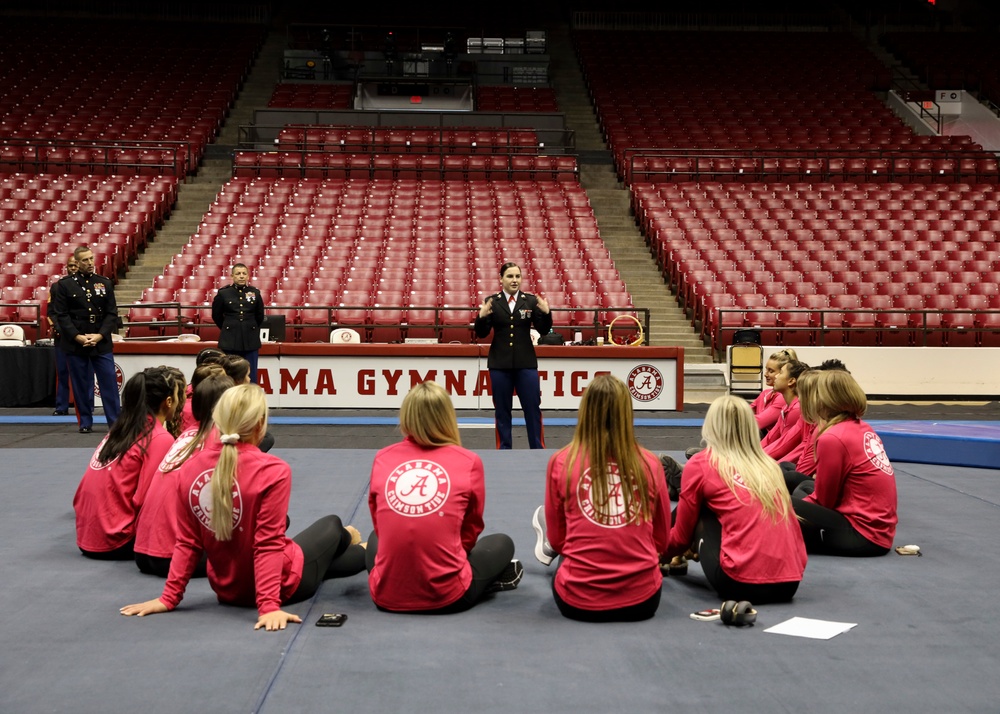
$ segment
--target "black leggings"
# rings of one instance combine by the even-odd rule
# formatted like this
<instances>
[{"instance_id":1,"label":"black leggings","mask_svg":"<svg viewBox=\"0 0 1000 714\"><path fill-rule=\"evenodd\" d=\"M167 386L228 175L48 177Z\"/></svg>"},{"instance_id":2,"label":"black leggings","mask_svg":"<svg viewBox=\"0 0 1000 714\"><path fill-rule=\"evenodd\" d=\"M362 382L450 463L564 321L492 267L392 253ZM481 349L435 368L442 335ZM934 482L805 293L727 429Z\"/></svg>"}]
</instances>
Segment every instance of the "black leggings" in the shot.
<instances>
[{"instance_id":1,"label":"black leggings","mask_svg":"<svg viewBox=\"0 0 1000 714\"><path fill-rule=\"evenodd\" d=\"M786 486L789 494L792 494L801 483L812 480L812 477L801 473L797 471L794 464L790 462L780 462L780 466L782 470Z\"/></svg>"},{"instance_id":2,"label":"black leggings","mask_svg":"<svg viewBox=\"0 0 1000 714\"><path fill-rule=\"evenodd\" d=\"M135 561L140 571L145 574L152 575L163 578L167 578L172 560L172 557L158 557L136 552L135 555ZM198 565L191 578L199 578L206 577L207 558L203 553Z\"/></svg>"},{"instance_id":3,"label":"black leggings","mask_svg":"<svg viewBox=\"0 0 1000 714\"><path fill-rule=\"evenodd\" d=\"M83 555L91 559L109 561L131 560L134 556L134 548L135 540L133 539L113 550L100 552L87 551L81 548L80 550Z\"/></svg>"},{"instance_id":4,"label":"black leggings","mask_svg":"<svg viewBox=\"0 0 1000 714\"><path fill-rule=\"evenodd\" d=\"M159 577L166 579L169 573L172 557L157 557L142 553L136 552L134 555L137 566L142 573ZM202 578L207 576L207 554L203 552L195 571L192 575L191 578ZM290 518L286 514L286 530L290 523Z\"/></svg>"},{"instance_id":5,"label":"black leggings","mask_svg":"<svg viewBox=\"0 0 1000 714\"><path fill-rule=\"evenodd\" d=\"M815 482L811 480L801 482L792 495L792 504L799 521L808 553L853 557L876 557L886 555L891 548L877 545L868 540L855 529L844 515L834 510L803 499L814 491Z\"/></svg>"},{"instance_id":6,"label":"black leggings","mask_svg":"<svg viewBox=\"0 0 1000 714\"><path fill-rule=\"evenodd\" d=\"M722 529L721 524L714 512L707 508L702 508L699 519L694 531L694 542L703 571L710 584L723 600L749 601L754 604L762 604L791 601L799 585L799 581L792 581L769 583L745 583L731 578L721 567L721 551Z\"/></svg>"},{"instance_id":7,"label":"black leggings","mask_svg":"<svg viewBox=\"0 0 1000 714\"><path fill-rule=\"evenodd\" d=\"M552 581L552 590L555 602L561 614L565 617L572 620L595 623L618 622L636 622L651 619L655 614L660 603L661 595L660 588L648 599L634 605L618 608L602 610L588 610L575 607L565 602L557 593L555 587L555 576Z\"/></svg>"},{"instance_id":8,"label":"black leggings","mask_svg":"<svg viewBox=\"0 0 1000 714\"><path fill-rule=\"evenodd\" d=\"M511 562L515 548L512 538L504 534L492 534L480 538L468 554L468 560L472 570L472 580L466 592L454 602L443 607L417 611L406 611L426 614L450 614L466 611L478 603ZM378 537L373 530L369 537L365 560L366 567L369 573L374 566L378 545Z\"/></svg>"},{"instance_id":9,"label":"black leggings","mask_svg":"<svg viewBox=\"0 0 1000 714\"><path fill-rule=\"evenodd\" d=\"M285 604L300 602L313 596L323 581L330 578L350 576L364 570L365 549L358 545L351 545L351 534L343 526L340 518L335 515L328 515L318 520L293 538L303 551L304 561L301 583Z\"/></svg>"}]
</instances>

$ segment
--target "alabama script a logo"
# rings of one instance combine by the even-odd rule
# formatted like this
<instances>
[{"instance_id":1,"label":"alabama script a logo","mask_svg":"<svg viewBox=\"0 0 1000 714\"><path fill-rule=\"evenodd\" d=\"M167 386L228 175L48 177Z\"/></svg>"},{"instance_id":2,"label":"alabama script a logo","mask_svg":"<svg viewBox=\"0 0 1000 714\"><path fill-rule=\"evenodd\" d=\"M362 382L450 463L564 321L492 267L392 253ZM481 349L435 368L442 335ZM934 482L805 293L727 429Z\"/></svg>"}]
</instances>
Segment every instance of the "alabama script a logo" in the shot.
<instances>
[{"instance_id":1,"label":"alabama script a logo","mask_svg":"<svg viewBox=\"0 0 1000 714\"><path fill-rule=\"evenodd\" d=\"M439 464L426 460L412 460L403 463L396 467L387 479L385 487L385 496L388 506L401 515L409 517L422 517L436 512L445 504L450 493L451 481L447 471Z\"/></svg>"},{"instance_id":2,"label":"alabama script a logo","mask_svg":"<svg viewBox=\"0 0 1000 714\"><path fill-rule=\"evenodd\" d=\"M214 469L208 469L199 474L189 489L188 500L189 507L202 525L211 530L212 497L210 484ZM241 520L242 512L242 500L238 482L234 481L232 494L233 514L233 530L235 531Z\"/></svg>"},{"instance_id":3,"label":"alabama script a logo","mask_svg":"<svg viewBox=\"0 0 1000 714\"><path fill-rule=\"evenodd\" d=\"M874 432L866 432L864 435L864 446L866 454L871 462L886 474L893 475L894 471L887 455L883 444L879 436Z\"/></svg>"},{"instance_id":4,"label":"alabama script a logo","mask_svg":"<svg viewBox=\"0 0 1000 714\"><path fill-rule=\"evenodd\" d=\"M99 470L108 468L113 464L118 461L119 457L117 457L106 463L101 463L98 457L103 448L108 438L106 434L99 444L93 454L90 463L90 468L93 470Z\"/></svg>"},{"instance_id":5,"label":"alabama script a logo","mask_svg":"<svg viewBox=\"0 0 1000 714\"><path fill-rule=\"evenodd\" d=\"M639 402L649 402L658 398L663 391L663 376L657 368L648 364L635 366L628 376L626 383L633 399Z\"/></svg>"},{"instance_id":6,"label":"alabama script a logo","mask_svg":"<svg viewBox=\"0 0 1000 714\"><path fill-rule=\"evenodd\" d=\"M580 479L576 490L579 507L586 518L596 525L606 528L620 528L628 524L629 520L622 494L622 487L617 464L611 463L608 467L608 489L607 504L595 503L595 496L590 467L586 470Z\"/></svg>"},{"instance_id":7,"label":"alabama script a logo","mask_svg":"<svg viewBox=\"0 0 1000 714\"><path fill-rule=\"evenodd\" d=\"M175 463L181 453L197 435L198 427L192 427L180 435L168 451L159 466L160 473L166 473L176 469L177 465Z\"/></svg>"}]
</instances>

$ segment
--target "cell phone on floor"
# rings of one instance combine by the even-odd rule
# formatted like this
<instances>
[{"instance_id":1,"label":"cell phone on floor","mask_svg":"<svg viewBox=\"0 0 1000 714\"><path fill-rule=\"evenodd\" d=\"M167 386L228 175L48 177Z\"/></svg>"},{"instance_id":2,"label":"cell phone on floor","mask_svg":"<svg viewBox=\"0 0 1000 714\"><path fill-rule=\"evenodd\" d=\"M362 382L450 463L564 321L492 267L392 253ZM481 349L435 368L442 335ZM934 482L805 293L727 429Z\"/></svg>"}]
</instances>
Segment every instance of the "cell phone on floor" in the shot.
<instances>
[{"instance_id":1,"label":"cell phone on floor","mask_svg":"<svg viewBox=\"0 0 1000 714\"><path fill-rule=\"evenodd\" d=\"M347 618L347 614L337 613L333 613L331 614L324 614L316 621L316 626L321 627L341 627Z\"/></svg>"},{"instance_id":2,"label":"cell phone on floor","mask_svg":"<svg viewBox=\"0 0 1000 714\"><path fill-rule=\"evenodd\" d=\"M690 618L699 621L712 621L720 619L720 609L707 609L699 611L690 614Z\"/></svg>"}]
</instances>

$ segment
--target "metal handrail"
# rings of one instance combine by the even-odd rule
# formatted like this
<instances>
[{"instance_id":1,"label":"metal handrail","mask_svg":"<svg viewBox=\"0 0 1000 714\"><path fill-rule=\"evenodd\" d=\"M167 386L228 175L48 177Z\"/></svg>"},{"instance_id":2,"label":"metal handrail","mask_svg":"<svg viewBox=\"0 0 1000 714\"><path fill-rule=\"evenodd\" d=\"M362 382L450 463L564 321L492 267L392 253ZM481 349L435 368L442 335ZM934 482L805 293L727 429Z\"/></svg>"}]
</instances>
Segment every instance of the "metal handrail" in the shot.
<instances>
[{"instance_id":1,"label":"metal handrail","mask_svg":"<svg viewBox=\"0 0 1000 714\"><path fill-rule=\"evenodd\" d=\"M343 152L310 151L304 150L280 151L250 150L239 153L270 154L277 153L291 157L299 157L294 164L277 164L272 166L250 165L237 165L234 161L232 170L235 176L237 170L246 170L258 174L263 170L277 170L283 177L290 174L300 177L305 177L319 173L325 176L334 172L348 172L353 178L362 173L363 178L373 179L389 171L394 179L402 172L418 172L420 176L425 178L436 175L442 177L452 172L473 173L482 173L494 178L510 180L514 173L526 172L554 175L561 181L563 176L576 178L579 174L579 164L575 160L571 166L562 166L557 162L549 166L514 166L516 158L546 158L545 155L493 153L447 153L442 155L435 153L416 154L403 152L397 153L384 152L377 154L351 154ZM445 159L451 157L475 157L501 159L503 165L497 167L494 162L478 166L448 166L443 160L436 166L421 165L407 166L381 165L375 159L383 156L389 157L406 156L412 157L429 156ZM308 165L305 159L310 156L364 157L363 164L346 161L341 165L322 164L318 165ZM550 157L557 159L574 156L563 154Z\"/></svg>"},{"instance_id":2,"label":"metal handrail","mask_svg":"<svg viewBox=\"0 0 1000 714\"><path fill-rule=\"evenodd\" d=\"M182 177L195 169L191 142L167 140L129 140L125 141L68 139L48 139L13 137L1 137L0 150L7 146L34 151L32 158L28 159L22 155L18 163L44 169L59 168L61 172L68 172L70 167L82 167L91 171L94 167L111 168L121 167L138 169L169 169L172 174ZM144 151L150 149L169 151L172 157L172 161L160 163L142 163L120 162L113 158L112 152L123 151ZM63 159L53 159L46 152L53 149L83 149L102 153L104 158L78 159L71 155ZM7 163L7 159L0 155L0 164Z\"/></svg>"},{"instance_id":3,"label":"metal handrail","mask_svg":"<svg viewBox=\"0 0 1000 714\"><path fill-rule=\"evenodd\" d=\"M829 160L882 159L888 162L884 176L889 180L911 176L896 165L896 160L947 159L955 161L954 171L944 176L951 178L963 177L961 159L987 160L996 158L991 153L980 149L882 149L878 148L849 150L837 149L735 149L719 148L707 149L695 148L685 149L627 148L622 153L625 163L625 181L630 184L641 178L651 182L656 176L668 176L678 180L725 180L733 176L742 180L764 180L783 174L780 166L768 166L767 162L777 162L788 159L814 159L827 161L826 168L816 175L817 180L829 180L832 175L842 176L848 174L834 173L829 169ZM694 159L696 164L689 170L668 170L636 169L636 161L649 158L676 159ZM749 173L740 167L701 168L697 159L715 159L727 161L750 159L756 162ZM801 175L802 171L798 170L791 173Z\"/></svg>"},{"instance_id":4,"label":"metal handrail","mask_svg":"<svg viewBox=\"0 0 1000 714\"><path fill-rule=\"evenodd\" d=\"M439 340L445 329L460 328L471 328L477 308L468 306L370 305L272 305L267 307L269 314L299 313L299 320L286 321L286 329L301 330L323 328L328 332L342 327L372 331L377 328L407 330L414 328L430 329ZM649 344L650 312L648 308L637 308L633 306L607 307L550 308L554 314L554 329L584 332L587 340L596 339L607 327L600 317L607 313L626 313L639 315L643 326L644 344ZM216 327L213 323L198 321L199 314L211 308L209 304L191 305L176 302L134 303L127 307L131 309L163 308L165 314L173 314L172 319L125 321L125 327L148 328L163 332L157 337L169 337L189 331ZM401 311L434 311L433 323L416 324L406 321L375 322L374 314L381 312L396 312ZM444 311L467 311L470 317L469 321L459 323L442 319ZM585 323L568 318L564 321L555 319L557 314L592 313L593 320ZM341 311L359 311L364 313L362 321L352 318L345 322L337 315ZM629 332L627 324L615 329L616 333ZM306 322L304 312L314 313L316 318Z\"/></svg>"},{"instance_id":5,"label":"metal handrail","mask_svg":"<svg viewBox=\"0 0 1000 714\"><path fill-rule=\"evenodd\" d=\"M1000 310L946 309L918 309L896 308L886 309L854 308L776 308L762 306L751 308L722 307L713 309L716 316L710 337L714 350L724 350L727 343L726 336L739 330L756 329L764 335L782 333L811 333L815 339L814 345L826 346L826 337L830 332L847 333L876 332L876 341L880 342L886 333L912 332L912 346L929 346L929 335L942 334L946 340L948 335L969 334L977 336L986 333L1000 332ZM872 316L871 322L863 325L835 324L829 321L832 315L863 314ZM816 317L808 327L788 327L782 324L780 315L807 314ZM906 326L881 324L878 317L889 314L907 315ZM974 315L973 326L948 324L947 315ZM766 313L775 315L774 324L764 324L748 319L748 315ZM975 316L988 315L997 318L986 324ZM727 315L736 317L739 324L725 324Z\"/></svg>"},{"instance_id":6,"label":"metal handrail","mask_svg":"<svg viewBox=\"0 0 1000 714\"><path fill-rule=\"evenodd\" d=\"M274 125L253 123L238 126L238 150L283 151L299 149L362 153L382 153L397 147L377 140L377 133L383 131L400 131L410 129L423 131L438 132L437 142L425 146L409 147L409 153L453 153L445 140L446 133L459 130L474 131L507 132L509 145L513 153L540 153L544 152L571 153L575 150L575 131L570 129L557 129L497 126L404 126L382 125L373 126L307 123ZM322 149L326 142L282 142L277 138L262 147L261 131L268 135L277 134L286 129L338 129L355 131L359 130L367 132L366 142L340 144L334 149ZM517 134L532 134L537 138L534 145L518 145L509 142ZM502 149L505 145L490 145L476 148Z\"/></svg>"},{"instance_id":7,"label":"metal handrail","mask_svg":"<svg viewBox=\"0 0 1000 714\"><path fill-rule=\"evenodd\" d=\"M914 80L903 73L902 66L892 66L891 89L897 92L904 103L916 106L919 117L932 122L936 134L941 134L942 124L941 107L934 98L934 91L927 89ZM933 113L924 106L929 103L933 106Z\"/></svg>"}]
</instances>

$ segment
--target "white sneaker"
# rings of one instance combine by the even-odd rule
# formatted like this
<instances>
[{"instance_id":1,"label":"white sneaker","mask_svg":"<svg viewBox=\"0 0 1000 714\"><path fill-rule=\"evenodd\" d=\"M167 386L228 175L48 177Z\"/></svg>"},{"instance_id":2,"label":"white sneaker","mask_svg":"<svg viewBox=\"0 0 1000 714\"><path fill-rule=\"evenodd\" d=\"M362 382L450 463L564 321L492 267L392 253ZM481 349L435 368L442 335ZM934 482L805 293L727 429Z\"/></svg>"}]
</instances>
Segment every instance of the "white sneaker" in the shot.
<instances>
[{"instance_id":1,"label":"white sneaker","mask_svg":"<svg viewBox=\"0 0 1000 714\"><path fill-rule=\"evenodd\" d=\"M546 536L546 526L544 512L544 506L539 506L533 514L532 523L534 529L537 537L534 553L537 560L544 565L549 566L558 554L551 547L547 541Z\"/></svg>"}]
</instances>

